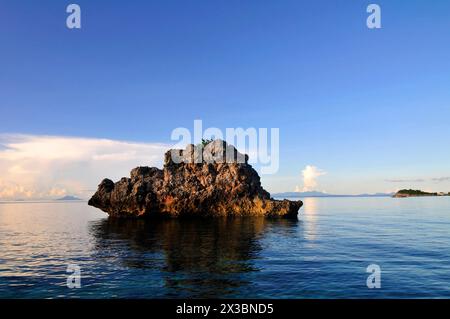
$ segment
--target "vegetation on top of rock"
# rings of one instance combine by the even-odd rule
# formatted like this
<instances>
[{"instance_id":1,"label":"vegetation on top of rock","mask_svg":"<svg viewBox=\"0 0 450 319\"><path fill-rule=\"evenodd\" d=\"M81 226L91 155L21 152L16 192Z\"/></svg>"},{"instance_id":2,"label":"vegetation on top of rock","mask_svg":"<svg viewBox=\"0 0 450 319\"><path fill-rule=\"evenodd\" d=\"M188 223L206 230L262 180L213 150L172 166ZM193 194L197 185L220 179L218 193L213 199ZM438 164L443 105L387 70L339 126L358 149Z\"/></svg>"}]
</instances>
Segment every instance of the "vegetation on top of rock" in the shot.
<instances>
[{"instance_id":1,"label":"vegetation on top of rock","mask_svg":"<svg viewBox=\"0 0 450 319\"><path fill-rule=\"evenodd\" d=\"M202 138L201 146L202 145L204 147L211 143L212 141L213 143L213 139L204 139Z\"/></svg>"},{"instance_id":2,"label":"vegetation on top of rock","mask_svg":"<svg viewBox=\"0 0 450 319\"><path fill-rule=\"evenodd\" d=\"M418 196L423 195L437 195L437 193L433 193L425 192L421 190L406 189L402 189L397 192L397 194L412 195Z\"/></svg>"}]
</instances>

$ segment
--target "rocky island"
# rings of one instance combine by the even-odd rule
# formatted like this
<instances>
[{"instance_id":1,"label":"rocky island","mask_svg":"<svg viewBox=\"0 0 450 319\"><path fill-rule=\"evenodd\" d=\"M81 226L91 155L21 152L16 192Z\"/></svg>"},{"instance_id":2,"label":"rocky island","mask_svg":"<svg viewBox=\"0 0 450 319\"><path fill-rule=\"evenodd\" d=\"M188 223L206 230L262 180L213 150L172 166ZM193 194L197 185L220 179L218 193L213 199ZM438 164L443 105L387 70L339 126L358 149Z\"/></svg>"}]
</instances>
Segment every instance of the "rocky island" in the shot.
<instances>
[{"instance_id":1,"label":"rocky island","mask_svg":"<svg viewBox=\"0 0 450 319\"><path fill-rule=\"evenodd\" d=\"M112 217L206 217L231 216L296 217L303 201L273 200L261 185L260 178L257 173L248 162L248 156L240 153L232 146L221 140L216 140L197 145L190 144L183 150L174 149L166 152L163 170L155 167L138 167L132 170L129 178L123 178L115 183L108 179L104 179L99 186L97 191L87 203L106 212Z\"/></svg>"},{"instance_id":2,"label":"rocky island","mask_svg":"<svg viewBox=\"0 0 450 319\"><path fill-rule=\"evenodd\" d=\"M436 196L450 196L450 193L427 192L419 190L407 189L402 189L397 192L392 196L395 198L417 197Z\"/></svg>"}]
</instances>

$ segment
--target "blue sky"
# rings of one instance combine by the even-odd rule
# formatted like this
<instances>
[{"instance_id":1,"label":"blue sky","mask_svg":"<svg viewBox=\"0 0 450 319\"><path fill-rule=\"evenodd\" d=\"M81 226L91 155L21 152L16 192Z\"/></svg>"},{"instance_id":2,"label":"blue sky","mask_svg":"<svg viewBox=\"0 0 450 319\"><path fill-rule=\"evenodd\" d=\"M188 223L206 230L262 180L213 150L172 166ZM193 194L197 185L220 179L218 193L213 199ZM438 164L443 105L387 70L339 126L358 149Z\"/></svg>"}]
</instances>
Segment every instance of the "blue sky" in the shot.
<instances>
[{"instance_id":1,"label":"blue sky","mask_svg":"<svg viewBox=\"0 0 450 319\"><path fill-rule=\"evenodd\" d=\"M194 119L202 119L205 127L280 127L280 169L277 175L262 176L264 186L270 191L291 191L302 184L301 172L308 164L327 172L318 178L317 188L331 193L354 193L391 191L403 187L450 191L450 149L448 139L450 131L450 1L374 1L382 8L382 29L372 31L366 27L368 1L205 1L73 1L82 8L82 30L70 30L65 27L67 1L16 1L0 0L0 134L36 136L44 135L169 144L171 131L177 127L192 128ZM4 139L3 145L11 145L10 141Z\"/></svg>"}]
</instances>

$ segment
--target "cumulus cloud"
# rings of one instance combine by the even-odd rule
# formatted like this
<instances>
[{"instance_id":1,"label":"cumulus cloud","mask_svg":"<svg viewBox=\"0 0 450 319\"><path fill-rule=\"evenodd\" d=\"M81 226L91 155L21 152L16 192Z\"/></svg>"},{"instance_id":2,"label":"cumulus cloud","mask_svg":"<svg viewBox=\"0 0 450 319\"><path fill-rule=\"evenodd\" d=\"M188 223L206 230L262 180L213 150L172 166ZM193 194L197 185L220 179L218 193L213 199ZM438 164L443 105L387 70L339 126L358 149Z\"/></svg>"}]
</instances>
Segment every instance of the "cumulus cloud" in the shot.
<instances>
[{"instance_id":1,"label":"cumulus cloud","mask_svg":"<svg viewBox=\"0 0 450 319\"><path fill-rule=\"evenodd\" d=\"M171 145L156 143L139 143L106 139L48 136L0 134L0 199L38 199L55 198L69 194L87 198L96 188L99 182L106 176L115 180L128 175L131 168L141 165L156 166L161 166L164 153Z\"/></svg>"},{"instance_id":2,"label":"cumulus cloud","mask_svg":"<svg viewBox=\"0 0 450 319\"><path fill-rule=\"evenodd\" d=\"M296 187L295 191L298 192L314 191L317 190L318 183L317 182L317 178L321 176L326 174L326 172L321 169L317 168L316 166L308 165L302 170L302 171L301 175L303 180L303 187L297 186Z\"/></svg>"}]
</instances>

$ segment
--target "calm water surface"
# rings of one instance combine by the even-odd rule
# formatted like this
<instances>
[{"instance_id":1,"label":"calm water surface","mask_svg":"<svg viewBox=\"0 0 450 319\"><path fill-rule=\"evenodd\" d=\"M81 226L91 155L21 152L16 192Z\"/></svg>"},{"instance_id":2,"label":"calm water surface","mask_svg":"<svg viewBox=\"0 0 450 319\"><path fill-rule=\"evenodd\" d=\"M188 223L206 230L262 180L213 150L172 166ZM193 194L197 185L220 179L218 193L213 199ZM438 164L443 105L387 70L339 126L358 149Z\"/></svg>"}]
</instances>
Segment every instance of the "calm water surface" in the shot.
<instances>
[{"instance_id":1,"label":"calm water surface","mask_svg":"<svg viewBox=\"0 0 450 319\"><path fill-rule=\"evenodd\" d=\"M122 221L107 220L106 215L83 202L25 203L0 203L0 298L94 298L117 297L124 298L217 297L238 298L399 298L450 297L450 197L396 199L384 198L307 198L298 220L267 220L259 218L212 220ZM81 289L67 289L67 264L78 264L82 269ZM377 264L382 268L381 289L368 289L366 267L370 264Z\"/></svg>"}]
</instances>

